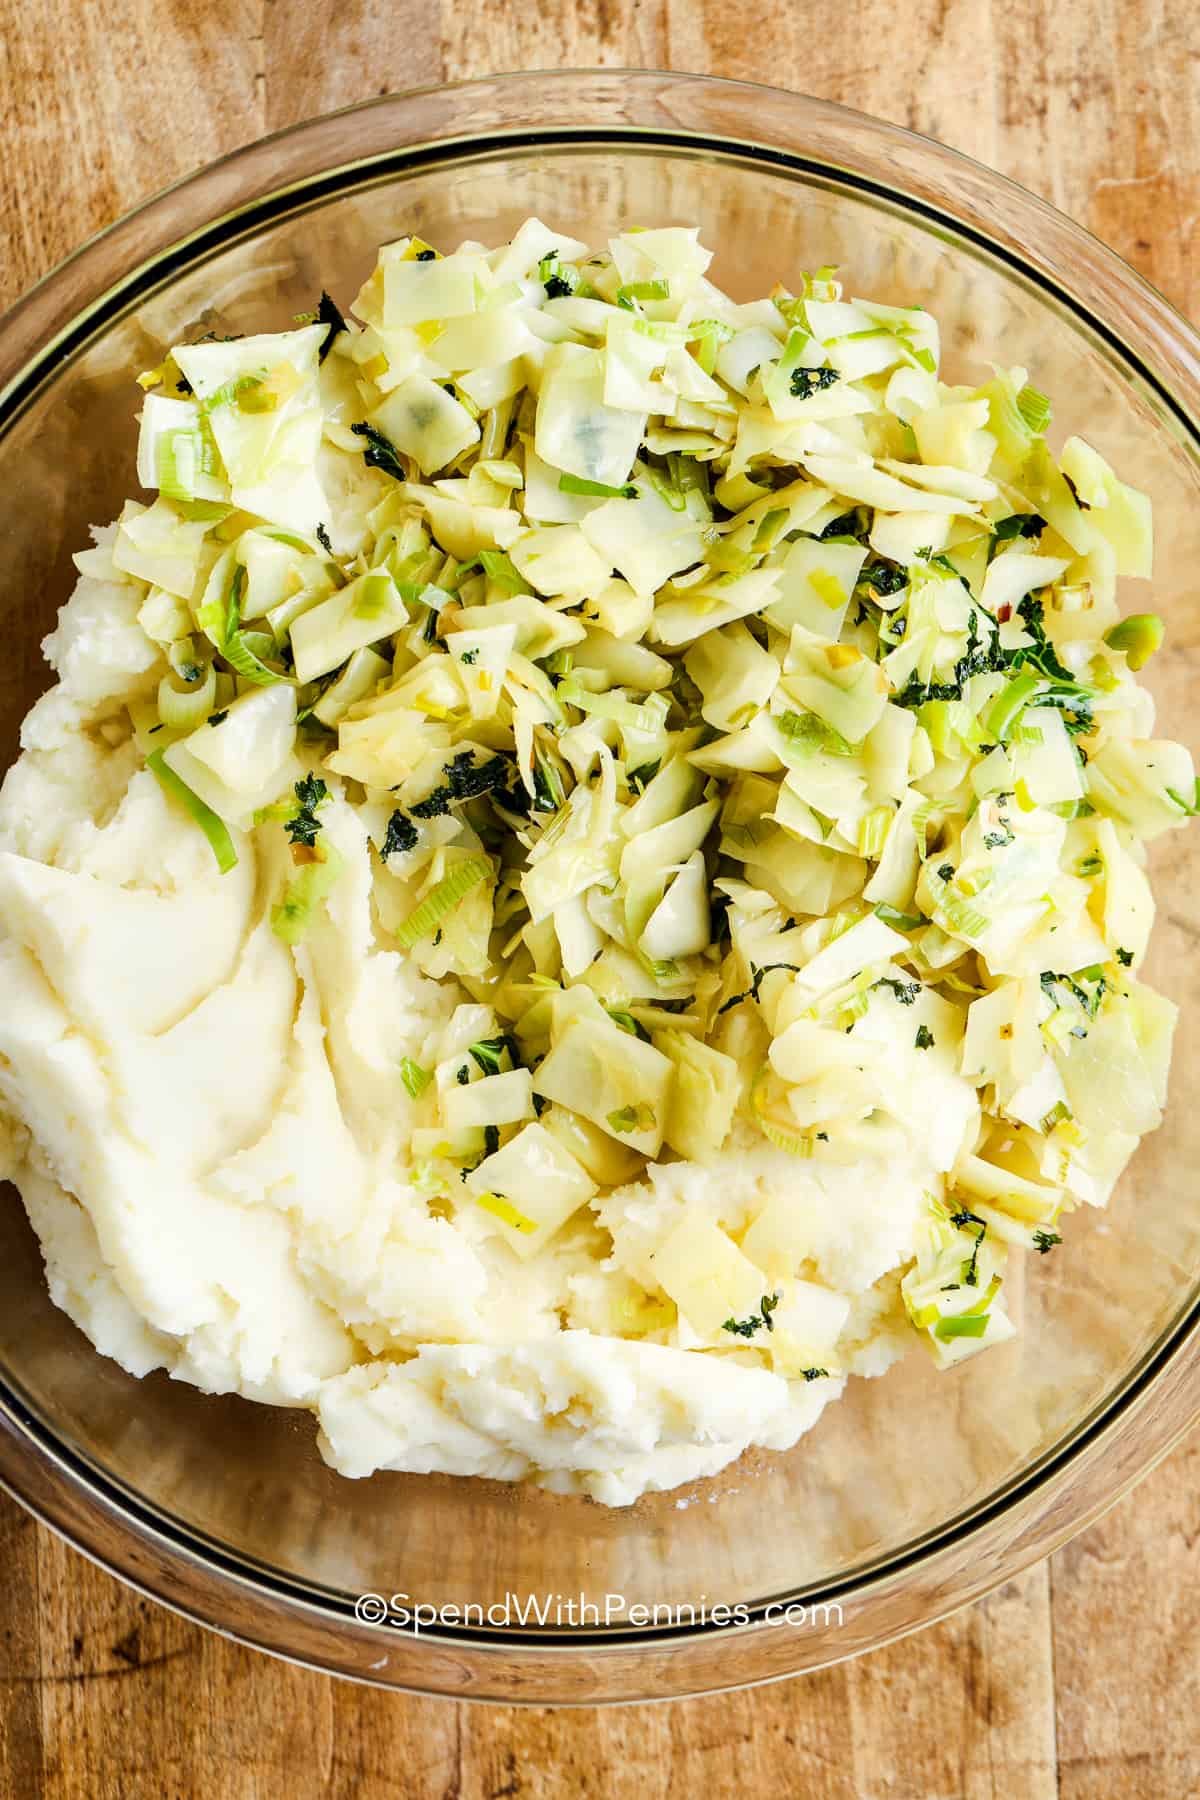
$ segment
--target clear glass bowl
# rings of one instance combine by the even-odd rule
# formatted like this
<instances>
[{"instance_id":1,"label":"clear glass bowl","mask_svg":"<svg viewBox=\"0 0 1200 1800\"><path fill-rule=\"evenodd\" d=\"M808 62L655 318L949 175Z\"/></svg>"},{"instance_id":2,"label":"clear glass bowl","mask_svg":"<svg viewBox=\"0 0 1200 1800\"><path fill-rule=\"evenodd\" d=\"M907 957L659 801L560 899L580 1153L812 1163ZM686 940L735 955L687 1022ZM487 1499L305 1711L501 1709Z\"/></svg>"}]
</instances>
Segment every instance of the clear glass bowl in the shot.
<instances>
[{"instance_id":1,"label":"clear glass bowl","mask_svg":"<svg viewBox=\"0 0 1200 1800\"><path fill-rule=\"evenodd\" d=\"M790 1455L754 1455L691 1494L648 1497L627 1511L476 1481L384 1475L352 1484L320 1462L309 1417L201 1394L159 1375L138 1384L93 1350L48 1299L36 1248L13 1190L0 1194L0 1479L80 1548L159 1599L248 1642L339 1673L430 1692L527 1701L595 1701L695 1693L812 1669L924 1624L987 1591L1085 1526L1167 1451L1196 1414L1200 1358L1200 1110L1187 1102L1200 1058L1198 836L1178 834L1155 857L1160 918L1148 975L1184 1005L1168 1123L1142 1149L1108 1213L1071 1219L1064 1248L1028 1268L1019 1338L945 1376L917 1353L882 1382L857 1382ZM1041 202L953 152L871 119L783 92L685 76L602 72L510 77L384 99L264 141L198 174L94 239L22 302L0 327L0 491L6 555L0 601L0 768L14 755L19 720L47 678L37 647L71 581L70 554L130 487L137 393L129 378L186 329L277 329L328 285L345 301L368 270L379 242L409 230L446 245L468 236L499 242L532 211L593 242L639 221L699 223L723 285L746 296L821 262L840 264L853 288L938 313L952 377L990 358L1023 365L1056 402L1055 433L1081 430L1153 498L1159 538L1154 606L1169 619L1170 644L1149 672L1167 734L1193 738L1191 680L1200 628L1194 584L1200 561L1200 341L1188 325L1117 258ZM537 1623L403 1631L355 1619L354 1597L366 1591L442 1605L502 1606L506 1596L563 1596L684 1610L683 1622ZM744 1606L746 1625L688 1625L687 1607Z\"/></svg>"}]
</instances>

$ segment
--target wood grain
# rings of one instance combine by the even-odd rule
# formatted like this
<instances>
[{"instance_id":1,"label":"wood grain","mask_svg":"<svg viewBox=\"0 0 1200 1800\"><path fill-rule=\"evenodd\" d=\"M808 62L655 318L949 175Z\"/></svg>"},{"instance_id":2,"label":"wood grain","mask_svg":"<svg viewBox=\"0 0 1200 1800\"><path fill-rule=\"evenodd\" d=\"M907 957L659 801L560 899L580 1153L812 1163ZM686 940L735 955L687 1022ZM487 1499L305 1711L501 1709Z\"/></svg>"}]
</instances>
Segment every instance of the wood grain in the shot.
<instances>
[{"instance_id":1,"label":"wood grain","mask_svg":"<svg viewBox=\"0 0 1200 1800\"><path fill-rule=\"evenodd\" d=\"M1054 1558L967 1612L857 1663L776 1688L657 1708L565 1713L470 1708L358 1690L257 1656L186 1624L116 1584L3 1500L0 1504L0 1796L7 1800L158 1800L176 1797L515 1800L519 1796L654 1800L760 1791L807 1800L1181 1800L1200 1791L1200 1589L1197 1560L1200 1445L1193 1439L1111 1515ZM90 0L66 13L58 0L0 0L0 90L5 95L7 166L0 192L0 301L10 301L71 247L150 191L266 131L388 89L513 68L589 64L676 67L769 81L850 103L943 138L1038 190L1106 239L1187 311L1200 312L1200 15L1177 0L1011 0L842 0L833 8L728 0L338 0Z\"/></svg>"}]
</instances>

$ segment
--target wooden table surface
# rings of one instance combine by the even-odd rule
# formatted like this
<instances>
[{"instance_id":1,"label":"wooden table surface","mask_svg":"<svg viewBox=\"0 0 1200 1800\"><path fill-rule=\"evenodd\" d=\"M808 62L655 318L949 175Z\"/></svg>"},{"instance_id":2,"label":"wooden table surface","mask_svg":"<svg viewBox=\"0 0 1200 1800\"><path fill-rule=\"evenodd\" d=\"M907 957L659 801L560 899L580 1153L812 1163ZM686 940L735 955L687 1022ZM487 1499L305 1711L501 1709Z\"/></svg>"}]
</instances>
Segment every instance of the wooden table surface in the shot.
<instances>
[{"instance_id":1,"label":"wooden table surface","mask_svg":"<svg viewBox=\"0 0 1200 1800\"><path fill-rule=\"evenodd\" d=\"M1200 1443L1195 1436L1106 1518L1047 1563L950 1621L850 1665L770 1689L662 1707L564 1713L479 1708L366 1691L276 1663L204 1632L125 1591L0 1497L0 1795L5 1800L273 1799L576 1796L648 1800L747 1793L815 1799L1178 1800L1200 1793L1200 1605L1198 1575ZM833 5L736 0L339 0L0 0L5 169L0 195L0 301L7 304L78 242L160 185L265 132L377 92L502 70L578 65L671 67L771 82L851 104L942 138L1035 189L1096 232L1195 317L1200 313L1200 12L1182 0L840 0Z\"/></svg>"}]
</instances>

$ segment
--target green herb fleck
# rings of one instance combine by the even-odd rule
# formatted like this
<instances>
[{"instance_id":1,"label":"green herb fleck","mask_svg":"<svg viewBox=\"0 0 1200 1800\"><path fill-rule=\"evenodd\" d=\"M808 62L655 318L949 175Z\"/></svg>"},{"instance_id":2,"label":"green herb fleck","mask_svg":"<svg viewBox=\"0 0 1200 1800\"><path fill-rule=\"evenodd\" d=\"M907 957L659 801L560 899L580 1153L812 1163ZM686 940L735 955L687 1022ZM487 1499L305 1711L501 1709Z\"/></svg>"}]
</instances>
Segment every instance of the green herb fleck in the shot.
<instances>
[{"instance_id":1,"label":"green herb fleck","mask_svg":"<svg viewBox=\"0 0 1200 1800\"><path fill-rule=\"evenodd\" d=\"M339 308L327 292L323 290L316 314L316 322L326 324L328 329L318 352L319 363L323 363L328 355L337 336L347 329L346 321Z\"/></svg>"},{"instance_id":2,"label":"green herb fleck","mask_svg":"<svg viewBox=\"0 0 1200 1800\"><path fill-rule=\"evenodd\" d=\"M770 1332L774 1330L773 1314L780 1302L781 1296L776 1292L771 1295L762 1297L758 1311L741 1320L730 1318L723 1323L722 1329L733 1335L749 1339L764 1327Z\"/></svg>"},{"instance_id":3,"label":"green herb fleck","mask_svg":"<svg viewBox=\"0 0 1200 1800\"><path fill-rule=\"evenodd\" d=\"M804 400L808 399L832 386L839 378L838 371L827 367L815 369L799 367L792 371L790 379L790 391L792 396Z\"/></svg>"},{"instance_id":4,"label":"green herb fleck","mask_svg":"<svg viewBox=\"0 0 1200 1800\"><path fill-rule=\"evenodd\" d=\"M973 1287L978 1285L977 1267L979 1251L987 1232L987 1223L964 1207L951 1215L950 1223L961 1229L973 1224L978 1227L971 1256L963 1268L963 1278L965 1285Z\"/></svg>"},{"instance_id":5,"label":"green herb fleck","mask_svg":"<svg viewBox=\"0 0 1200 1800\"><path fill-rule=\"evenodd\" d=\"M385 860L392 855L409 852L416 846L419 836L417 829L401 809L397 809L392 814L388 821L381 853Z\"/></svg>"},{"instance_id":6,"label":"green herb fleck","mask_svg":"<svg viewBox=\"0 0 1200 1800\"><path fill-rule=\"evenodd\" d=\"M322 823L316 816L317 809L329 799L329 791L323 779L314 775L309 775L293 785L297 804L292 816L284 821L285 830L292 844L311 848L315 845Z\"/></svg>"},{"instance_id":7,"label":"green herb fleck","mask_svg":"<svg viewBox=\"0 0 1200 1800\"><path fill-rule=\"evenodd\" d=\"M400 482L407 481L407 473L395 445L382 433L368 423L363 421L352 424L350 428L353 434L365 439L364 462L368 467L376 467Z\"/></svg>"},{"instance_id":8,"label":"green herb fleck","mask_svg":"<svg viewBox=\"0 0 1200 1800\"><path fill-rule=\"evenodd\" d=\"M920 993L922 985L920 981L904 982L894 978L882 977L872 984L872 988L886 987L891 990L894 996L901 1005L908 1006L914 1004Z\"/></svg>"}]
</instances>

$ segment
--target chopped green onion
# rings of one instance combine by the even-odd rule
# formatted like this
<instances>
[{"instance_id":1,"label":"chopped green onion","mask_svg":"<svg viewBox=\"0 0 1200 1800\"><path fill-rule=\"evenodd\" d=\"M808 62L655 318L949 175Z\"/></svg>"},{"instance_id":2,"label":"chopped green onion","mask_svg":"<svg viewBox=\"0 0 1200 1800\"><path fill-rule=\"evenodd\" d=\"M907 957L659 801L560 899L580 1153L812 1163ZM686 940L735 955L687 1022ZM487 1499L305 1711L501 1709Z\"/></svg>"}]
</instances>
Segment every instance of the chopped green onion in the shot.
<instances>
[{"instance_id":1,"label":"chopped green onion","mask_svg":"<svg viewBox=\"0 0 1200 1800\"><path fill-rule=\"evenodd\" d=\"M569 473L562 473L559 480L559 490L566 493L585 496L620 498L637 498L637 487L631 483L620 486L614 486L580 477Z\"/></svg>"},{"instance_id":2,"label":"chopped green onion","mask_svg":"<svg viewBox=\"0 0 1200 1800\"><path fill-rule=\"evenodd\" d=\"M224 660L241 676L256 686L272 685L284 679L281 673L267 666L260 658L253 646L266 642L261 634L244 633L241 627L241 602L247 580L246 569L236 563L223 601L219 596L202 604L197 615L199 624Z\"/></svg>"},{"instance_id":3,"label":"chopped green onion","mask_svg":"<svg viewBox=\"0 0 1200 1800\"><path fill-rule=\"evenodd\" d=\"M354 597L351 610L355 617L368 621L380 618L393 607L395 589L390 575L383 571L375 571L366 574L355 584Z\"/></svg>"},{"instance_id":4,"label":"chopped green onion","mask_svg":"<svg viewBox=\"0 0 1200 1800\"><path fill-rule=\"evenodd\" d=\"M1155 614L1134 614L1126 617L1104 634L1104 641L1111 649L1125 652L1129 668L1136 671L1141 669L1161 646L1166 631L1162 618Z\"/></svg>"},{"instance_id":5,"label":"chopped green onion","mask_svg":"<svg viewBox=\"0 0 1200 1800\"><path fill-rule=\"evenodd\" d=\"M608 1007L608 1015L617 1026L628 1034L639 1038L645 1041L649 1041L649 1035L633 1016L627 1011Z\"/></svg>"},{"instance_id":6,"label":"chopped green onion","mask_svg":"<svg viewBox=\"0 0 1200 1800\"><path fill-rule=\"evenodd\" d=\"M1017 396L1017 408L1025 424L1032 433L1039 436L1044 434L1052 418L1052 408L1047 396L1027 383Z\"/></svg>"},{"instance_id":7,"label":"chopped green onion","mask_svg":"<svg viewBox=\"0 0 1200 1800\"><path fill-rule=\"evenodd\" d=\"M865 814L859 822L858 833L858 848L860 856L877 861L882 855L895 813L891 807L880 806Z\"/></svg>"},{"instance_id":8,"label":"chopped green onion","mask_svg":"<svg viewBox=\"0 0 1200 1800\"><path fill-rule=\"evenodd\" d=\"M166 793L179 802L203 832L209 843L222 875L228 872L238 863L238 857L228 828L222 819L164 762L164 750L156 750L147 757L146 764Z\"/></svg>"},{"instance_id":9,"label":"chopped green onion","mask_svg":"<svg viewBox=\"0 0 1200 1800\"><path fill-rule=\"evenodd\" d=\"M180 429L164 433L158 440L156 451L157 470L159 491L164 497L174 500L191 500L194 494L195 478L201 467L202 445L200 431L191 429Z\"/></svg>"},{"instance_id":10,"label":"chopped green onion","mask_svg":"<svg viewBox=\"0 0 1200 1800\"><path fill-rule=\"evenodd\" d=\"M521 1212L508 1200L503 1196L495 1193L484 1193L476 1196L476 1204L483 1209L514 1229L526 1234L532 1234L538 1230L537 1223Z\"/></svg>"},{"instance_id":11,"label":"chopped green onion","mask_svg":"<svg viewBox=\"0 0 1200 1800\"><path fill-rule=\"evenodd\" d=\"M396 931L396 938L402 947L408 949L433 932L444 918L458 906L467 895L491 875L492 865L487 858L473 857L458 865L431 890Z\"/></svg>"},{"instance_id":12,"label":"chopped green onion","mask_svg":"<svg viewBox=\"0 0 1200 1800\"><path fill-rule=\"evenodd\" d=\"M410 1057L401 1058L400 1073L404 1085L412 1099L417 1100L433 1079L433 1075Z\"/></svg>"},{"instance_id":13,"label":"chopped green onion","mask_svg":"<svg viewBox=\"0 0 1200 1800\"><path fill-rule=\"evenodd\" d=\"M629 1105L611 1112L607 1116L607 1122L610 1130L618 1135L636 1131L652 1131L657 1123L654 1108L644 1103L639 1105Z\"/></svg>"},{"instance_id":14,"label":"chopped green onion","mask_svg":"<svg viewBox=\"0 0 1200 1800\"><path fill-rule=\"evenodd\" d=\"M981 1337L985 1335L991 1314L984 1314L965 1314L946 1316L939 1319L934 1329L936 1338L947 1340L963 1337Z\"/></svg>"},{"instance_id":15,"label":"chopped green onion","mask_svg":"<svg viewBox=\"0 0 1200 1800\"><path fill-rule=\"evenodd\" d=\"M814 714L801 714L788 710L779 715L777 722L779 729L790 745L800 748L821 749L833 755L851 757L857 754L855 748L839 733Z\"/></svg>"},{"instance_id":16,"label":"chopped green onion","mask_svg":"<svg viewBox=\"0 0 1200 1800\"><path fill-rule=\"evenodd\" d=\"M646 725L646 716L642 707L613 692L595 693L582 687L575 681L563 680L558 689L558 698L589 714L610 719L630 729L637 729Z\"/></svg>"},{"instance_id":17,"label":"chopped green onion","mask_svg":"<svg viewBox=\"0 0 1200 1800\"><path fill-rule=\"evenodd\" d=\"M1093 804L1086 799L1051 803L1046 809L1052 813L1066 820L1094 816L1096 810Z\"/></svg>"},{"instance_id":18,"label":"chopped green onion","mask_svg":"<svg viewBox=\"0 0 1200 1800\"><path fill-rule=\"evenodd\" d=\"M735 328L725 323L714 320L695 321L688 329L688 340L698 345L697 360L705 373L712 375L715 367L717 353L722 345L733 337Z\"/></svg>"},{"instance_id":19,"label":"chopped green onion","mask_svg":"<svg viewBox=\"0 0 1200 1800\"><path fill-rule=\"evenodd\" d=\"M513 596L527 595L532 591L506 554L502 551L484 549L479 554L478 561L490 579Z\"/></svg>"},{"instance_id":20,"label":"chopped green onion","mask_svg":"<svg viewBox=\"0 0 1200 1800\"><path fill-rule=\"evenodd\" d=\"M757 526L752 542L752 550L766 550L772 547L776 538L785 525L790 515L787 509L774 509L765 513ZM837 600L830 602L831 606L841 604L845 597L839 586ZM817 585L814 577L813 586Z\"/></svg>"},{"instance_id":21,"label":"chopped green onion","mask_svg":"<svg viewBox=\"0 0 1200 1800\"><path fill-rule=\"evenodd\" d=\"M326 847L322 860L306 863L287 885L281 901L271 910L271 929L284 943L294 946L302 940L311 925L318 906L329 896L341 872L343 858L331 847Z\"/></svg>"},{"instance_id":22,"label":"chopped green onion","mask_svg":"<svg viewBox=\"0 0 1200 1800\"><path fill-rule=\"evenodd\" d=\"M999 693L989 709L986 721L986 728L989 736L1000 742L1004 742L1024 709L1031 703L1041 684L1040 677L1030 674L1020 674Z\"/></svg>"},{"instance_id":23,"label":"chopped green onion","mask_svg":"<svg viewBox=\"0 0 1200 1800\"><path fill-rule=\"evenodd\" d=\"M617 305L627 310L635 310L633 302L667 300L670 296L669 282L665 279L648 279L625 284L618 288L616 297Z\"/></svg>"},{"instance_id":24,"label":"chopped green onion","mask_svg":"<svg viewBox=\"0 0 1200 1800\"><path fill-rule=\"evenodd\" d=\"M758 1126L764 1137L776 1148L805 1159L811 1159L815 1152L814 1135L810 1132L802 1132L786 1127L760 1115L757 1119Z\"/></svg>"},{"instance_id":25,"label":"chopped green onion","mask_svg":"<svg viewBox=\"0 0 1200 1800\"><path fill-rule=\"evenodd\" d=\"M924 917L918 914L905 913L884 902L879 902L874 909L875 915L883 922L898 931L910 931L918 929L926 923Z\"/></svg>"},{"instance_id":26,"label":"chopped green onion","mask_svg":"<svg viewBox=\"0 0 1200 1800\"><path fill-rule=\"evenodd\" d=\"M1168 797L1188 816L1195 816L1200 813L1200 779L1198 777L1193 795L1189 798L1182 795L1175 789L1168 786L1165 790Z\"/></svg>"}]
</instances>

